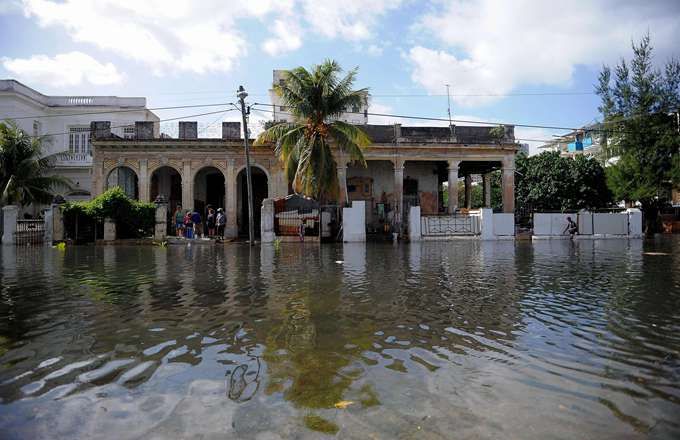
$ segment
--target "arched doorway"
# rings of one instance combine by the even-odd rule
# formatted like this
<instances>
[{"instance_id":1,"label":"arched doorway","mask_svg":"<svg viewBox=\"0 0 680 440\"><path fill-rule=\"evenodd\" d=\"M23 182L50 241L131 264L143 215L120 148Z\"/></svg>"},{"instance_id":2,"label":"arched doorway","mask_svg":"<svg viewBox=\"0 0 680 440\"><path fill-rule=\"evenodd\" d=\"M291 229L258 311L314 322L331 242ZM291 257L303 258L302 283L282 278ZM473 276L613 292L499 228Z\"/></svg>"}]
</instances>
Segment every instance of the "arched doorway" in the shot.
<instances>
[{"instance_id":1,"label":"arched doorway","mask_svg":"<svg viewBox=\"0 0 680 440\"><path fill-rule=\"evenodd\" d=\"M268 197L268 177L264 170L256 166L251 166L251 170L253 193L253 212L255 236L259 237L260 233L260 226L262 201ZM248 236L248 200L246 171L244 167L238 174L237 178L238 192L237 190L238 203L238 208L237 219L239 235Z\"/></svg>"},{"instance_id":2,"label":"arched doorway","mask_svg":"<svg viewBox=\"0 0 680 440\"><path fill-rule=\"evenodd\" d=\"M193 192L194 208L205 218L207 214L207 208L210 207L216 210L218 208L225 208L225 178L222 172L216 167L208 166L201 169L195 174L194 181Z\"/></svg>"},{"instance_id":3,"label":"arched doorway","mask_svg":"<svg viewBox=\"0 0 680 440\"><path fill-rule=\"evenodd\" d=\"M165 197L168 202L168 212L173 213L178 205L181 206L182 198L182 179L180 173L175 169L169 166L162 166L151 173L150 186L150 201L154 201L157 196L161 195Z\"/></svg>"},{"instance_id":4,"label":"arched doorway","mask_svg":"<svg viewBox=\"0 0 680 440\"><path fill-rule=\"evenodd\" d=\"M107 190L117 186L123 189L127 196L133 199L139 199L138 176L134 170L125 166L118 166L110 171L106 180L106 188Z\"/></svg>"}]
</instances>

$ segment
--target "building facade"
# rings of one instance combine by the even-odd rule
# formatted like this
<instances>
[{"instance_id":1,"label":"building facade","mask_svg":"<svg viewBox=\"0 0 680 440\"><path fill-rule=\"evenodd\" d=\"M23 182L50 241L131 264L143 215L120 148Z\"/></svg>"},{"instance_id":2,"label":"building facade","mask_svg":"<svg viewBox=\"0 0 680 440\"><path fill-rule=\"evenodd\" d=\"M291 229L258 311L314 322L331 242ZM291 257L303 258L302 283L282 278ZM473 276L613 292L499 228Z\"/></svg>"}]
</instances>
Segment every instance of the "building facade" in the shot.
<instances>
[{"instance_id":1,"label":"building facade","mask_svg":"<svg viewBox=\"0 0 680 440\"><path fill-rule=\"evenodd\" d=\"M90 122L105 118L111 122L111 132L123 138L135 137L135 121L154 121L154 135L158 137L159 117L146 108L146 98L140 97L94 96L47 96L15 80L0 80L0 120L14 120L18 126L30 135L43 138L43 154L54 158L54 173L69 178L72 183L72 188L61 190L66 199L90 199L92 191L92 150L90 142Z\"/></svg>"},{"instance_id":2,"label":"building facade","mask_svg":"<svg viewBox=\"0 0 680 440\"><path fill-rule=\"evenodd\" d=\"M484 183L486 206L490 206L490 172L502 170L503 212L514 212L514 160L518 145L514 143L514 127L506 125L504 138L500 141L490 136L490 127L406 127L395 125L361 125L373 142L364 151L367 167L355 164L339 152L335 155L339 186L339 204L354 200L366 200L368 228L387 223L400 223L411 205L419 205L423 214L454 213L464 206L459 202L457 191L451 191L445 204L442 197L448 182L464 181L468 191L474 175L481 175ZM114 136L109 121L93 122L93 191L96 196L112 186L122 186L130 196L146 201L152 201L161 194L169 203L171 213L177 208L204 210L207 205L225 208L227 220L226 234L233 237L247 232L247 215L244 153L239 122L224 122L220 139L199 139L196 135L196 122L179 122L179 139L154 137L153 130L143 128L153 123L137 122L137 138L129 139ZM259 215L262 199L285 197L291 192L283 168L270 145L251 148L251 163L255 211L254 216L255 224L259 226Z\"/></svg>"}]
</instances>

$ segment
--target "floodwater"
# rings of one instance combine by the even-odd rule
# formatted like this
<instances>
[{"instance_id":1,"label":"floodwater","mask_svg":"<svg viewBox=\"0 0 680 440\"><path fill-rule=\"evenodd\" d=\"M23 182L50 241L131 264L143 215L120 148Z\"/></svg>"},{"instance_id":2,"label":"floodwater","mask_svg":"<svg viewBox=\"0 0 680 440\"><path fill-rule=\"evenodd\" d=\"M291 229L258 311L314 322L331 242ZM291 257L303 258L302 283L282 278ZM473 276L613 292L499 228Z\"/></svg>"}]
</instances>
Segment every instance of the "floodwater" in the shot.
<instances>
[{"instance_id":1,"label":"floodwater","mask_svg":"<svg viewBox=\"0 0 680 440\"><path fill-rule=\"evenodd\" d=\"M447 242L406 245L381 244L323 245L293 243L249 249L246 245L154 247L1 248L0 271L0 438L21 439L235 438L254 439L308 438L411 439L680 438L680 236L652 241L629 240L512 242Z\"/></svg>"}]
</instances>

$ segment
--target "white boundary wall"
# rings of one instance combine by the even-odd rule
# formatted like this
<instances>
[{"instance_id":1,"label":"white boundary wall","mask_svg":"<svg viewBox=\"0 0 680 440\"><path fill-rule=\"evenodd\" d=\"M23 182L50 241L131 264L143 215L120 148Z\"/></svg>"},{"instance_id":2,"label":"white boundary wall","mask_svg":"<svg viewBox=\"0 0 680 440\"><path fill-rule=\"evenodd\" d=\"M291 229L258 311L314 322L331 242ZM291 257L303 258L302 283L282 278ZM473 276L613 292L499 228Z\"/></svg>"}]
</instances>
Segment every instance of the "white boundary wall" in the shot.
<instances>
[{"instance_id":1,"label":"white boundary wall","mask_svg":"<svg viewBox=\"0 0 680 440\"><path fill-rule=\"evenodd\" d=\"M473 234L461 235L463 234L445 234L434 236L428 236L424 238L422 232L422 220L420 207L416 206L412 206L409 211L408 222L409 240L413 242L425 239L432 240L445 240L468 239L495 240L514 239L515 235L514 214L508 213L493 213L493 209L485 208L470 212Z\"/></svg>"},{"instance_id":2,"label":"white boundary wall","mask_svg":"<svg viewBox=\"0 0 680 440\"><path fill-rule=\"evenodd\" d=\"M623 212L613 213L593 213L586 211L575 213L535 213L533 217L534 223L533 239L546 238L560 238L565 239L571 236L563 231L567 225L567 217L578 223L578 233L574 238L642 238L642 212L638 209L629 209Z\"/></svg>"}]
</instances>

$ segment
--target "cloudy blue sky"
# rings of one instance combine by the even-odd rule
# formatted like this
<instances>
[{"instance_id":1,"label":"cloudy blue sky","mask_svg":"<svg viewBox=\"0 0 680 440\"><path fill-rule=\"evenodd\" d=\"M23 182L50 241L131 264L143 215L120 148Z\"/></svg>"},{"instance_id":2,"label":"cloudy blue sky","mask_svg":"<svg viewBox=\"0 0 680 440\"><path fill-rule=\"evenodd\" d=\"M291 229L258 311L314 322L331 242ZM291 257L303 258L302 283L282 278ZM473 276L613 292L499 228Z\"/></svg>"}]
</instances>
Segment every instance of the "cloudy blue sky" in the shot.
<instances>
[{"instance_id":1,"label":"cloudy blue sky","mask_svg":"<svg viewBox=\"0 0 680 440\"><path fill-rule=\"evenodd\" d=\"M371 88L373 112L432 117L447 117L446 83L452 85L453 118L572 127L580 126L597 118L598 98L591 93L602 63L613 64L622 56L630 56L630 42L650 31L659 64L672 55L680 56L680 1L612 1L472 0L468 1L348 0L251 0L247 1L129 0L0 0L0 78L15 78L46 94L147 96L149 107L233 101L235 88L242 83L251 94L251 102L267 102L273 69L311 65L333 57L345 68L359 66L358 86ZM526 139L548 139L560 130L517 129L518 137ZM162 119L215 110L210 108L157 111ZM197 118L206 126L218 119L235 119L235 113ZM372 122L416 123L389 117L373 117ZM253 113L254 124L268 116L264 113ZM523 93L546 93L525 97Z\"/></svg>"}]
</instances>

